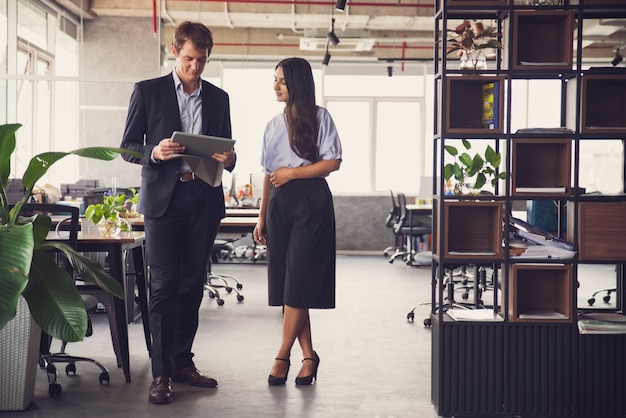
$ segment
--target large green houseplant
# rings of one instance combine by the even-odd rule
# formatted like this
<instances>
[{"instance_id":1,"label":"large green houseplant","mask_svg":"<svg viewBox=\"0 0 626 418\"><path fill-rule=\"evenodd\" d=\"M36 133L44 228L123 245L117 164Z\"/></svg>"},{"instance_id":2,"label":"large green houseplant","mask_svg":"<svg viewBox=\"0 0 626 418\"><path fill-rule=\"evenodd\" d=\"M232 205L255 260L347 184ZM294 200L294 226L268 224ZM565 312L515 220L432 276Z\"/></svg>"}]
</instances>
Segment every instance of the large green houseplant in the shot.
<instances>
[{"instance_id":1,"label":"large green houseplant","mask_svg":"<svg viewBox=\"0 0 626 418\"><path fill-rule=\"evenodd\" d=\"M69 342L83 340L87 327L87 318L83 302L71 276L56 264L48 252L54 250L63 252L76 273L84 280L94 283L121 298L124 294L121 285L103 270L99 263L78 253L65 243L45 241L52 222L48 216L38 215L28 218L20 216L23 205L28 202L34 186L54 163L69 155L75 155L103 160L113 160L120 153L138 154L121 148L97 147L83 148L68 152L46 152L33 157L22 177L23 184L26 190L19 202L11 208L7 200L6 189L10 172L10 161L16 145L15 134L21 124L0 125L0 313L0 330L16 315L16 306L21 295L26 299L32 318L45 332L54 337Z\"/></svg>"}]
</instances>

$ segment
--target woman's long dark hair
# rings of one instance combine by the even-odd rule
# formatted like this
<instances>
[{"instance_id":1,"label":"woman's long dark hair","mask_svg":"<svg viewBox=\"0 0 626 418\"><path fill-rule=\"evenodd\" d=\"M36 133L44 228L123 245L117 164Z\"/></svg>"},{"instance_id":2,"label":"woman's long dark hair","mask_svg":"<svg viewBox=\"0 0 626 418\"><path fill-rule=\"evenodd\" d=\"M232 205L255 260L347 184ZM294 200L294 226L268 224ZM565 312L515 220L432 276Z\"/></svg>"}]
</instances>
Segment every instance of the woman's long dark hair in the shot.
<instances>
[{"instance_id":1,"label":"woman's long dark hair","mask_svg":"<svg viewBox=\"0 0 626 418\"><path fill-rule=\"evenodd\" d=\"M294 57L281 60L276 67L282 68L288 92L288 99L284 110L286 117L290 145L292 149L298 156L314 163L319 160L319 151L317 145L318 130L317 109L315 98L315 86L311 66L305 59Z\"/></svg>"}]
</instances>

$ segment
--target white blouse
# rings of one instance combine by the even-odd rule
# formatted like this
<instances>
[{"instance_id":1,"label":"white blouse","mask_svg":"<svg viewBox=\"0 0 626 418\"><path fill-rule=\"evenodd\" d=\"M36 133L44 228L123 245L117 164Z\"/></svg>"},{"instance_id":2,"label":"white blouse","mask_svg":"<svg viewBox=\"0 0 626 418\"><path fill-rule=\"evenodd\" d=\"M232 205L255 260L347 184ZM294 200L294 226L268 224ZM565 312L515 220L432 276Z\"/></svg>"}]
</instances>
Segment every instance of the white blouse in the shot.
<instances>
[{"instance_id":1,"label":"white blouse","mask_svg":"<svg viewBox=\"0 0 626 418\"><path fill-rule=\"evenodd\" d=\"M261 163L264 173L268 174L281 167L287 167L291 168L304 166L312 164L311 162L298 156L290 147L285 116L283 111L269 121L265 128L261 156ZM317 115L319 127L317 144L321 160L338 160L342 158L342 146L333 120L327 109L318 106L317 111Z\"/></svg>"}]
</instances>

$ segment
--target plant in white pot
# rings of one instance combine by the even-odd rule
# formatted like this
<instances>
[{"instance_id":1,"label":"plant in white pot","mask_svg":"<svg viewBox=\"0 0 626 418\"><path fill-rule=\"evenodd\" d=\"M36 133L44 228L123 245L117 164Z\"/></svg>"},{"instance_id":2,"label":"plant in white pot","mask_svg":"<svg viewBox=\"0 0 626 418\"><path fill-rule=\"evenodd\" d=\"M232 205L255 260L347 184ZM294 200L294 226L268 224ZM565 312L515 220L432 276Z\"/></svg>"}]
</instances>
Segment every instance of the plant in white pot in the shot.
<instances>
[{"instance_id":1,"label":"plant in white pot","mask_svg":"<svg viewBox=\"0 0 626 418\"><path fill-rule=\"evenodd\" d=\"M27 218L21 216L22 206L29 201L34 187L51 166L68 155L73 155L104 160L113 160L120 153L136 153L118 148L98 147L83 148L68 152L44 152L33 157L22 177L25 193L14 206L9 205L6 192L12 155L16 148L16 132L21 124L6 124L0 127L0 332L16 315L18 304L28 303L28 312L38 326L51 336L69 342L79 341L84 338L87 328L87 317L83 301L71 276L55 263L49 252L53 250L62 252L74 270L82 279L91 282L121 298L125 296L122 287L115 279L105 272L99 263L77 252L65 243L46 241L52 220L46 215L37 215ZM2 362L8 361L4 356L19 351L13 345L16 341L7 341L9 348L1 348ZM2 364L3 375L6 365Z\"/></svg>"}]
</instances>

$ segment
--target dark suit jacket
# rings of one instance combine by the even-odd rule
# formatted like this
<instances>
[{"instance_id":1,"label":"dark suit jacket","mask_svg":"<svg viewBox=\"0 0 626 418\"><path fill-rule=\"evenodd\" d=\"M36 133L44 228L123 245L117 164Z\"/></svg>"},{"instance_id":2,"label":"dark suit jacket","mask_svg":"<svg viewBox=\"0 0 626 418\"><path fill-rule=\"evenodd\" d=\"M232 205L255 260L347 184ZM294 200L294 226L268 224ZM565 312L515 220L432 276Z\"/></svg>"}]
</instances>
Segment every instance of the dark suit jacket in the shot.
<instances>
[{"instance_id":1,"label":"dark suit jacket","mask_svg":"<svg viewBox=\"0 0 626 418\"><path fill-rule=\"evenodd\" d=\"M126 124L121 147L143 153L144 157L140 159L126 154L121 154L125 160L142 165L140 197L138 208L139 212L151 217L159 217L163 215L169 204L173 192L178 181L182 158L154 163L149 160L153 149L162 139L171 137L173 132L182 130L174 80L171 73L165 76L136 83L130 99ZM232 138L228 93L202 79L202 134L228 138ZM221 185L215 188L204 183L209 190L213 208L221 220L225 215L223 190ZM232 172L234 164L228 168Z\"/></svg>"}]
</instances>

